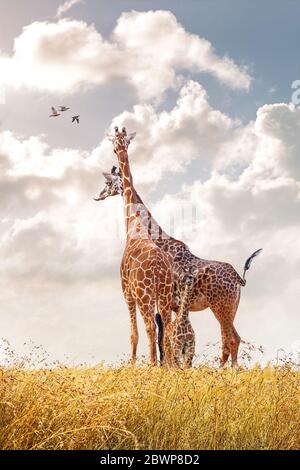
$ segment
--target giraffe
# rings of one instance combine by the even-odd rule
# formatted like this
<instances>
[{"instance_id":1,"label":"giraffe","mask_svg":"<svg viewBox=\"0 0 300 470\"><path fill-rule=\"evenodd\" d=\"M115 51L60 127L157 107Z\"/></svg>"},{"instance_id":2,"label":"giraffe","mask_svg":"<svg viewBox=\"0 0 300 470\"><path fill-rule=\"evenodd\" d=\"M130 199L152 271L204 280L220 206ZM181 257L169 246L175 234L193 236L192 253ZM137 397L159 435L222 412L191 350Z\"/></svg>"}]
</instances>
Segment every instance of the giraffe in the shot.
<instances>
[{"instance_id":1,"label":"giraffe","mask_svg":"<svg viewBox=\"0 0 300 470\"><path fill-rule=\"evenodd\" d=\"M176 319L168 324L165 329L164 334L165 359L166 365L178 367L190 368L195 354L195 334L189 318L189 297L194 280L192 276L186 275L182 281L184 285L184 288L180 306L176 315ZM156 321L160 332L164 327L160 314L156 314Z\"/></svg>"},{"instance_id":2,"label":"giraffe","mask_svg":"<svg viewBox=\"0 0 300 470\"><path fill-rule=\"evenodd\" d=\"M263 249L256 250L246 261L244 267L243 278L238 274L231 264L224 262L203 259L196 256L191 252L185 243L166 234L153 217L134 188L136 200L143 209L144 217L148 220L147 225L149 235L157 246L172 257L172 262L174 281L173 302L171 310L178 311L180 303L180 278L187 274L197 272L189 299L189 311L193 312L200 311L210 308L219 323L221 332L222 349L220 361L220 366L223 367L231 356L232 367L237 367L238 352L241 339L234 325L234 321L240 300L241 287L246 285L245 273L250 267L252 261ZM106 181L104 189L100 193L96 201L101 201L113 196L123 193L122 180L120 170L113 166L111 172L103 173Z\"/></svg>"},{"instance_id":3,"label":"giraffe","mask_svg":"<svg viewBox=\"0 0 300 470\"><path fill-rule=\"evenodd\" d=\"M120 133L116 126L115 133L112 139L114 151L117 156L122 175L121 181L123 190L125 224L126 232L126 244L120 268L122 290L130 313L131 331L131 346L132 350L131 357L132 363L135 365L138 341L138 332L136 312L137 305L144 321L149 342L150 360L152 365L157 365L156 340L156 330L154 317L156 304L162 317L163 323L167 325L171 320L172 309L173 277L171 258L168 254L160 249L149 236L144 224L143 214L139 206L133 186L133 181L129 163L127 149L134 135L127 136L125 127Z\"/></svg>"}]
</instances>

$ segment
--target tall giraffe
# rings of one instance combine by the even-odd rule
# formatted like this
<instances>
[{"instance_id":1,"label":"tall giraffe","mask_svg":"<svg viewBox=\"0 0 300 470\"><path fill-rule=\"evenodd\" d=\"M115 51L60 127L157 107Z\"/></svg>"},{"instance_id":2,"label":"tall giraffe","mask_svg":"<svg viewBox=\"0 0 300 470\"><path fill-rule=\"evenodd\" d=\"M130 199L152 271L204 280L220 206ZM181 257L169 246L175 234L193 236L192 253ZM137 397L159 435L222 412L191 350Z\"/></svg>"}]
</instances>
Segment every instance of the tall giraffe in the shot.
<instances>
[{"instance_id":1,"label":"tall giraffe","mask_svg":"<svg viewBox=\"0 0 300 470\"><path fill-rule=\"evenodd\" d=\"M220 324L222 344L222 353L220 362L223 367L231 355L232 366L237 366L238 351L240 343L240 337L234 325L234 321L240 299L240 293L241 287L246 285L245 275L254 257L260 253L261 249L254 252L245 262L243 276L242 278L229 263L202 259L192 254L186 244L167 235L152 216L149 210L145 207L141 198L135 190L135 198L143 209L144 216L147 220L149 234L157 246L172 257L173 263L174 288L172 309L176 312L180 305L180 281L186 274L197 273L194 280L192 292L189 297L190 301L189 311L201 311L209 307ZM106 180L105 186L96 200L100 201L112 196L123 193L121 174L114 166L111 172L103 173Z\"/></svg>"},{"instance_id":2,"label":"tall giraffe","mask_svg":"<svg viewBox=\"0 0 300 470\"><path fill-rule=\"evenodd\" d=\"M124 211L126 234L126 244L121 264L121 282L124 295L130 313L131 327L132 364L135 364L138 341L138 333L136 313L136 306L138 306L145 324L149 342L151 364L155 366L157 362L156 345L156 330L154 318L156 303L164 324L168 324L171 320L172 308L173 280L171 257L157 246L149 237L147 228L145 227L143 218L133 185L133 181L129 163L127 149L134 135L128 137L124 127L121 133L116 126L115 133L112 139L114 151L117 156L122 175L120 183L123 189Z\"/></svg>"}]
</instances>

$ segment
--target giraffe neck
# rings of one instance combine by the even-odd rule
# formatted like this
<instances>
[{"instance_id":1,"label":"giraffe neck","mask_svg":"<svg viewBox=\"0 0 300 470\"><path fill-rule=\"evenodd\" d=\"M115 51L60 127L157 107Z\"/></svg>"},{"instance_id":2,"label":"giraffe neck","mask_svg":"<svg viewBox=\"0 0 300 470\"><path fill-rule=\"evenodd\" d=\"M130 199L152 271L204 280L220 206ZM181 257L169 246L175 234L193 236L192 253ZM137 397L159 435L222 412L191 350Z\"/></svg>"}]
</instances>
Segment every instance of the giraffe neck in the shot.
<instances>
[{"instance_id":1,"label":"giraffe neck","mask_svg":"<svg viewBox=\"0 0 300 470\"><path fill-rule=\"evenodd\" d=\"M149 237L157 242L168 239L172 239L161 227L152 215L149 209L147 208L142 199L134 188L133 187L135 194L137 203L143 208L146 220L146 223Z\"/></svg>"},{"instance_id":2,"label":"giraffe neck","mask_svg":"<svg viewBox=\"0 0 300 470\"><path fill-rule=\"evenodd\" d=\"M144 227L142 222L141 215L141 205L138 200L136 192L133 185L133 180L130 168L129 162L128 155L127 151L123 149L117 152L118 161L121 172L122 183L123 187L124 213L127 238L149 238L147 232Z\"/></svg>"},{"instance_id":3,"label":"giraffe neck","mask_svg":"<svg viewBox=\"0 0 300 470\"><path fill-rule=\"evenodd\" d=\"M187 304L189 292L192 286L186 285L184 289L183 296L182 294L180 307L179 309L176 320L181 323L185 323L189 321L189 309Z\"/></svg>"}]
</instances>

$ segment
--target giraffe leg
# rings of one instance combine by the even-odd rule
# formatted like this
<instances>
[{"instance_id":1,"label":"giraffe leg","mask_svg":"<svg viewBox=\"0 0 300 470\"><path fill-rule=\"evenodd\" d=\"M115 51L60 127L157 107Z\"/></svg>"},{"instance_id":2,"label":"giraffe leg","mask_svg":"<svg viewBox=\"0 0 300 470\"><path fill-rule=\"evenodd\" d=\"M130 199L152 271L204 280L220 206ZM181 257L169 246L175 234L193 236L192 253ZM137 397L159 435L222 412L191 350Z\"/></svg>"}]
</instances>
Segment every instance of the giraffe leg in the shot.
<instances>
[{"instance_id":1,"label":"giraffe leg","mask_svg":"<svg viewBox=\"0 0 300 470\"><path fill-rule=\"evenodd\" d=\"M149 343L150 361L152 365L156 366L157 364L156 336L156 328L154 319L155 309L155 303L147 304L139 302L139 308L144 321Z\"/></svg>"},{"instance_id":2,"label":"giraffe leg","mask_svg":"<svg viewBox=\"0 0 300 470\"><path fill-rule=\"evenodd\" d=\"M132 354L131 355L131 361L132 365L136 365L137 347L139 338L138 331L137 323L136 310L136 303L134 299L130 299L128 298L126 299L129 311L130 317L131 336L130 337Z\"/></svg>"},{"instance_id":3,"label":"giraffe leg","mask_svg":"<svg viewBox=\"0 0 300 470\"><path fill-rule=\"evenodd\" d=\"M180 364L179 355L178 353L174 353L172 356L172 367L179 368L180 368Z\"/></svg>"},{"instance_id":4,"label":"giraffe leg","mask_svg":"<svg viewBox=\"0 0 300 470\"><path fill-rule=\"evenodd\" d=\"M165 366L170 367L172 366L172 354L170 340L169 336L170 334L169 329L165 330L164 337L164 360L163 365L167 365Z\"/></svg>"},{"instance_id":5,"label":"giraffe leg","mask_svg":"<svg viewBox=\"0 0 300 470\"><path fill-rule=\"evenodd\" d=\"M163 324L162 343L162 366L167 359L165 358L167 354L170 358L170 353L169 349L170 349L169 339L166 339L166 330L171 321L171 309L168 305L164 305L160 304L159 307L160 312Z\"/></svg>"},{"instance_id":6,"label":"giraffe leg","mask_svg":"<svg viewBox=\"0 0 300 470\"><path fill-rule=\"evenodd\" d=\"M221 367L224 367L230 355L231 349L231 327L226 324L222 323L221 326L222 347L222 355L220 363Z\"/></svg>"},{"instance_id":7,"label":"giraffe leg","mask_svg":"<svg viewBox=\"0 0 300 470\"><path fill-rule=\"evenodd\" d=\"M190 368L192 367L192 363L195 353L195 343L193 342L188 345L185 352L184 367L186 368Z\"/></svg>"},{"instance_id":8,"label":"giraffe leg","mask_svg":"<svg viewBox=\"0 0 300 470\"><path fill-rule=\"evenodd\" d=\"M180 360L182 349L182 345L175 343L173 343L172 350L172 366L178 368L180 368L181 367Z\"/></svg>"},{"instance_id":9,"label":"giraffe leg","mask_svg":"<svg viewBox=\"0 0 300 470\"><path fill-rule=\"evenodd\" d=\"M220 361L220 366L223 367L226 363L230 355L231 351L232 329L232 309L227 306L219 305L210 307L219 322L221 330L222 348L222 353Z\"/></svg>"},{"instance_id":10,"label":"giraffe leg","mask_svg":"<svg viewBox=\"0 0 300 470\"><path fill-rule=\"evenodd\" d=\"M165 355L168 354L169 356L168 360L170 361L170 351L166 351L167 348L170 348L170 344L166 340L166 331L168 326L171 322L172 316L172 310L171 306L172 302L172 291L164 286L160 283L158 287L159 291L157 302L158 309L162 319L163 324L162 345L162 366L166 360ZM164 292L165 289L168 292Z\"/></svg>"},{"instance_id":11,"label":"giraffe leg","mask_svg":"<svg viewBox=\"0 0 300 470\"><path fill-rule=\"evenodd\" d=\"M157 360L156 339L156 328L155 323L153 317L147 320L146 328L146 331L148 336L149 342L150 355L150 359L151 365L156 366L157 364Z\"/></svg>"},{"instance_id":12,"label":"giraffe leg","mask_svg":"<svg viewBox=\"0 0 300 470\"><path fill-rule=\"evenodd\" d=\"M238 360L238 351L241 339L234 326L232 324L232 332L231 349L231 353L232 367L237 367L238 365L237 358Z\"/></svg>"},{"instance_id":13,"label":"giraffe leg","mask_svg":"<svg viewBox=\"0 0 300 470\"><path fill-rule=\"evenodd\" d=\"M235 328L233 324L233 322L235 318L239 303L240 297L240 286L238 286L237 300L235 304L232 305L231 315L232 325L232 329L231 350L231 355L232 367L236 368L238 365L238 352L241 339Z\"/></svg>"}]
</instances>

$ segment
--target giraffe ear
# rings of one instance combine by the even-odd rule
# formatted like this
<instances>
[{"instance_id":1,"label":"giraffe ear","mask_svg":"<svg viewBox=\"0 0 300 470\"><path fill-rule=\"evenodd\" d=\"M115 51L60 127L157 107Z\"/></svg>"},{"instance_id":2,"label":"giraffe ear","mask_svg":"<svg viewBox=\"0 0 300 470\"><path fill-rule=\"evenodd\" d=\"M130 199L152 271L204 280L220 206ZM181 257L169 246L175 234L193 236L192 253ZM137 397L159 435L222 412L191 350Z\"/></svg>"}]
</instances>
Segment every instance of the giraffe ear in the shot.
<instances>
[{"instance_id":1,"label":"giraffe ear","mask_svg":"<svg viewBox=\"0 0 300 470\"><path fill-rule=\"evenodd\" d=\"M136 132L129 134L127 138L130 143L135 137L136 135Z\"/></svg>"},{"instance_id":2,"label":"giraffe ear","mask_svg":"<svg viewBox=\"0 0 300 470\"><path fill-rule=\"evenodd\" d=\"M106 136L108 139L109 140L112 142L114 141L114 136L110 134L106 134Z\"/></svg>"},{"instance_id":3,"label":"giraffe ear","mask_svg":"<svg viewBox=\"0 0 300 470\"><path fill-rule=\"evenodd\" d=\"M113 178L111 173L104 172L102 173L106 180L108 181L112 181Z\"/></svg>"}]
</instances>

